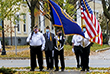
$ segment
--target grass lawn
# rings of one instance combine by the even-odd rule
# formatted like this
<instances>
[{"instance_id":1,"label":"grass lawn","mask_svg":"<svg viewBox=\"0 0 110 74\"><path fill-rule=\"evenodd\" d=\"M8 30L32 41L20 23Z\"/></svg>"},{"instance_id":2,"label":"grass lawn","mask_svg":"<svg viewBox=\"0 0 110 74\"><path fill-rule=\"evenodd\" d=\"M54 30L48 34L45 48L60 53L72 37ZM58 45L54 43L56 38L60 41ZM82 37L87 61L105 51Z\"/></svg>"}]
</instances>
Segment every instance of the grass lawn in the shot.
<instances>
[{"instance_id":1,"label":"grass lawn","mask_svg":"<svg viewBox=\"0 0 110 74\"><path fill-rule=\"evenodd\" d=\"M25 68L21 67L20 68L16 67L17 68L11 67L12 68L7 67L9 68L1 67L0 70L0 74L48 74L50 73L46 71L42 72L38 71L31 72L33 71L27 71L25 70L29 67L26 68L25 66ZM26 69L23 71L17 71L15 70L20 70L21 69Z\"/></svg>"},{"instance_id":2,"label":"grass lawn","mask_svg":"<svg viewBox=\"0 0 110 74\"><path fill-rule=\"evenodd\" d=\"M93 46L91 46L90 50L91 52L95 52L96 50L105 48L110 47L109 45L103 45L101 46L97 44L93 44ZM72 51L72 46L68 45L66 45L64 46L65 52L65 56L70 56L74 55Z\"/></svg>"},{"instance_id":3,"label":"grass lawn","mask_svg":"<svg viewBox=\"0 0 110 74\"><path fill-rule=\"evenodd\" d=\"M91 46L91 51L96 51L96 50L105 48L110 47L109 45L105 44L101 46L97 44L93 44L92 48Z\"/></svg>"},{"instance_id":4,"label":"grass lawn","mask_svg":"<svg viewBox=\"0 0 110 74\"><path fill-rule=\"evenodd\" d=\"M36 71L32 72L28 70L30 70L30 67L12 67L8 68L10 67L4 68L6 67L1 67L0 70L0 74L3 74L1 73L6 74L52 74L46 71L42 72ZM110 70L109 72L110 68L102 68L104 67L100 68L94 68L90 67L91 72L90 70L90 72L86 72L86 74L105 74L110 74ZM81 69L82 68L70 67L66 67L65 70L68 70L68 74L71 70L75 71L78 71L78 73ZM15 71L17 70L25 70L23 71ZM85 73L82 72L81 74L85 74ZM45 69L47 68L45 67L44 67ZM99 70L104 70L102 71ZM36 69L38 69L37 67ZM53 74L53 72L51 73ZM26 72L26 70L27 70L27 71ZM96 70L98 71L95 71Z\"/></svg>"},{"instance_id":5,"label":"grass lawn","mask_svg":"<svg viewBox=\"0 0 110 74\"><path fill-rule=\"evenodd\" d=\"M19 53L18 51L16 56L15 51L13 52L6 52L6 55L1 55L0 56L0 57L5 58L30 58L30 50L25 50L20 52ZM64 48L64 55L67 56L73 56L74 54L72 51L72 46L68 45L65 45ZM93 46L91 46L91 50L90 48L91 52L97 51L95 50L106 48L110 46L106 45L103 45L101 46L97 44L93 44ZM15 50L15 46L6 46L5 50L6 48L6 51L12 50ZM25 48L29 48L29 45L26 45L22 46L17 46L17 50ZM44 51L43 53L43 54L45 58ZM1 51L0 53L1 54Z\"/></svg>"}]
</instances>

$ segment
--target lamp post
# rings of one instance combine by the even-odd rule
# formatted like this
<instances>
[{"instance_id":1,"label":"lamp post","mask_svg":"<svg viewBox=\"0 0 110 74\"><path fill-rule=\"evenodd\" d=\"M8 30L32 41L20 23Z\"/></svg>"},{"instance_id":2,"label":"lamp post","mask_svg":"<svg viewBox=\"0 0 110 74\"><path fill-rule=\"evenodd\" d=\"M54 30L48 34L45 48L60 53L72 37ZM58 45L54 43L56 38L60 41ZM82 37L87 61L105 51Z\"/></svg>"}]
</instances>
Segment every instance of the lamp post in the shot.
<instances>
[{"instance_id":1,"label":"lamp post","mask_svg":"<svg viewBox=\"0 0 110 74\"><path fill-rule=\"evenodd\" d=\"M6 55L5 46L5 42L4 29L4 20L2 18L2 44L3 48L2 46L3 49L1 55ZM1 5L2 9L1 7L2 11L3 9L2 5L3 7L3 1L2 0ZM3 16L3 12L1 12L2 17Z\"/></svg>"},{"instance_id":2,"label":"lamp post","mask_svg":"<svg viewBox=\"0 0 110 74\"><path fill-rule=\"evenodd\" d=\"M94 1L94 16L95 14L95 0Z\"/></svg>"},{"instance_id":3,"label":"lamp post","mask_svg":"<svg viewBox=\"0 0 110 74\"><path fill-rule=\"evenodd\" d=\"M4 21L2 19L2 38L3 48L1 56L2 55L6 55L5 46L5 42L4 29Z\"/></svg>"},{"instance_id":4,"label":"lamp post","mask_svg":"<svg viewBox=\"0 0 110 74\"><path fill-rule=\"evenodd\" d=\"M17 47L16 36L16 28L19 26L16 25L14 26L15 30L15 53L17 56Z\"/></svg>"}]
</instances>

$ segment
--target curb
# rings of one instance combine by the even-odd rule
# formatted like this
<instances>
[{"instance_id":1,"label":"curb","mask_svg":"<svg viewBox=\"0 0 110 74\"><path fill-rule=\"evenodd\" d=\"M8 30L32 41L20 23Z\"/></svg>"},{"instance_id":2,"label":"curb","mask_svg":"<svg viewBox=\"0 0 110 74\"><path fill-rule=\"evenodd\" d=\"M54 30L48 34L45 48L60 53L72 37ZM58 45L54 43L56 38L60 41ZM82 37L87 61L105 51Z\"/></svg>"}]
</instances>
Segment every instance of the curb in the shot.
<instances>
[{"instance_id":1,"label":"curb","mask_svg":"<svg viewBox=\"0 0 110 74\"><path fill-rule=\"evenodd\" d=\"M61 74L73 74L71 73L75 74L73 73L77 74L82 73L84 74L94 72L110 72L107 70L96 70L84 71L81 72L80 70L70 70L72 69L64 70L63 72L60 70L56 72L53 70L48 70L48 71L44 69L44 72L49 72L49 74L54 74L52 73ZM14 69L17 71L30 71L30 69ZM35 71L39 71L39 69L35 69Z\"/></svg>"},{"instance_id":2,"label":"curb","mask_svg":"<svg viewBox=\"0 0 110 74\"><path fill-rule=\"evenodd\" d=\"M98 52L110 49L110 47L106 47L108 48L99 49L94 52Z\"/></svg>"}]
</instances>

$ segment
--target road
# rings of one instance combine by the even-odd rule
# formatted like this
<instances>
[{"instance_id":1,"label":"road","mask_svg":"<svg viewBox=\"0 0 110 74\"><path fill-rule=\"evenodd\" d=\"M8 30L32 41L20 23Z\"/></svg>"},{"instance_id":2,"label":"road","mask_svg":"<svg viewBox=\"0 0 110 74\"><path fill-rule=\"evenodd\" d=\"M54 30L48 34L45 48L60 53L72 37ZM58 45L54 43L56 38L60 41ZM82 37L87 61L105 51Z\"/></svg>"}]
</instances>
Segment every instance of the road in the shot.
<instances>
[{"instance_id":1,"label":"road","mask_svg":"<svg viewBox=\"0 0 110 74\"><path fill-rule=\"evenodd\" d=\"M90 58L89 63L90 61L89 66L92 67L110 67L110 50L106 50L106 51L94 53L95 54L90 55ZM30 64L30 60L28 59L22 59L24 60L16 59L17 60L13 59L15 60L10 59L12 60L8 59L6 60L0 59L0 67L4 66L5 67L25 67L30 66L29 62ZM76 61L75 56L67 56L69 57L65 57L65 66L68 67L76 67ZM46 66L46 62L44 58L44 66ZM59 65L60 67L60 64Z\"/></svg>"}]
</instances>

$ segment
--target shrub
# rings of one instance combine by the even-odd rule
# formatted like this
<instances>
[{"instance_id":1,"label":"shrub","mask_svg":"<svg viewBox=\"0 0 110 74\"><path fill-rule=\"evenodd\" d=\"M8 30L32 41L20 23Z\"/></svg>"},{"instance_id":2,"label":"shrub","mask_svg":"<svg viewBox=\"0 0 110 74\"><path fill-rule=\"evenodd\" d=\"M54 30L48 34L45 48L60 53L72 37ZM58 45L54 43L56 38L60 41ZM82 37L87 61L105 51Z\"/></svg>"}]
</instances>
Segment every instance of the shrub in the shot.
<instances>
[{"instance_id":1,"label":"shrub","mask_svg":"<svg viewBox=\"0 0 110 74\"><path fill-rule=\"evenodd\" d=\"M5 74L12 74L16 72L16 71L11 69L2 67L1 69L0 67L0 73Z\"/></svg>"},{"instance_id":2,"label":"shrub","mask_svg":"<svg viewBox=\"0 0 110 74\"><path fill-rule=\"evenodd\" d=\"M72 41L71 43L72 39L73 36L68 36L66 43L67 44L72 45Z\"/></svg>"},{"instance_id":3,"label":"shrub","mask_svg":"<svg viewBox=\"0 0 110 74\"><path fill-rule=\"evenodd\" d=\"M107 44L108 42L108 38L106 33L101 34L103 35L103 44Z\"/></svg>"},{"instance_id":4,"label":"shrub","mask_svg":"<svg viewBox=\"0 0 110 74\"><path fill-rule=\"evenodd\" d=\"M8 41L9 40L5 39L5 45L8 45ZM3 40L1 38L1 43L3 46Z\"/></svg>"}]
</instances>

